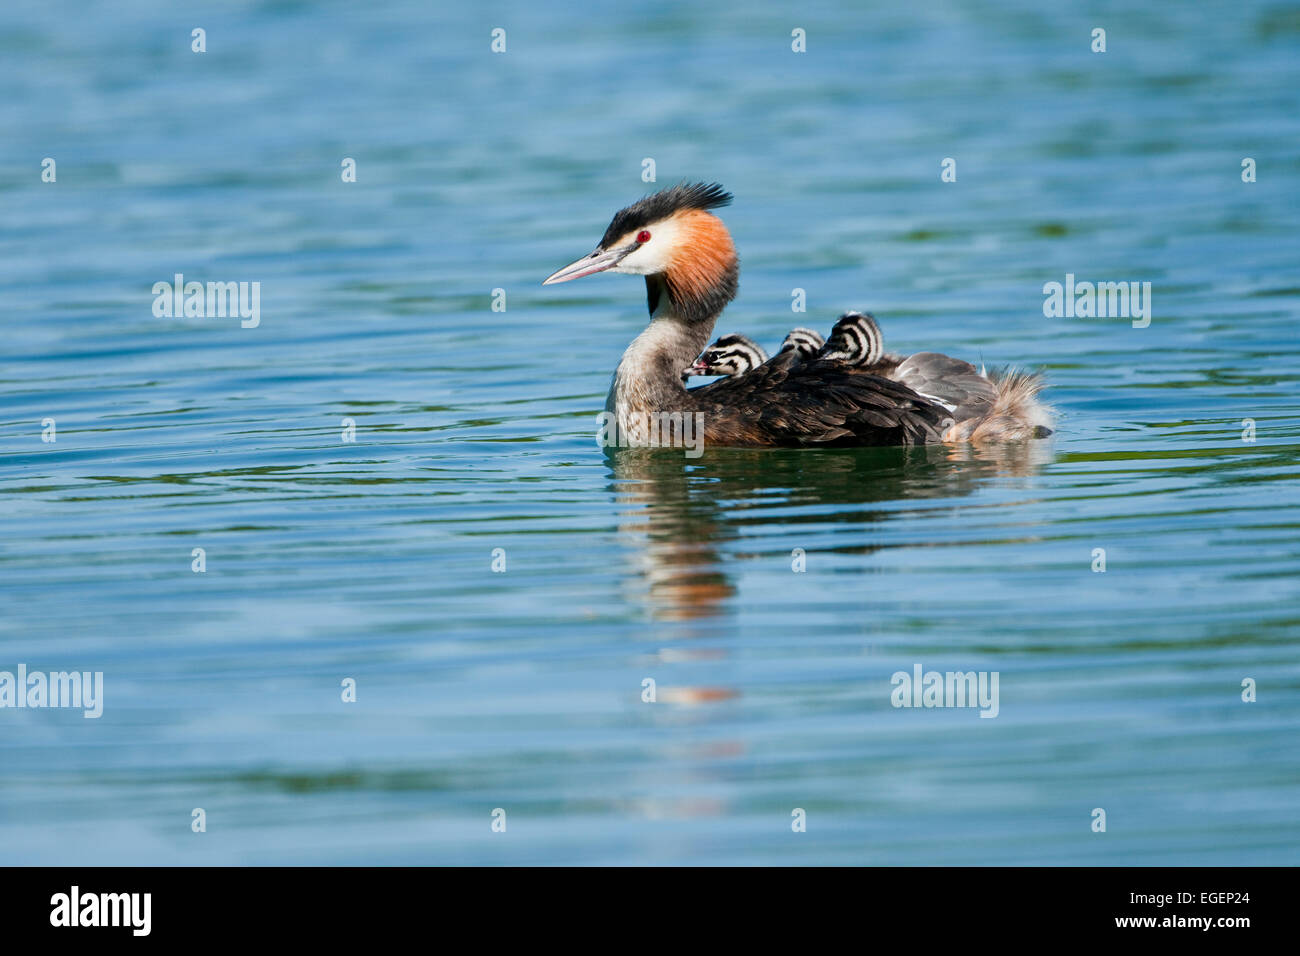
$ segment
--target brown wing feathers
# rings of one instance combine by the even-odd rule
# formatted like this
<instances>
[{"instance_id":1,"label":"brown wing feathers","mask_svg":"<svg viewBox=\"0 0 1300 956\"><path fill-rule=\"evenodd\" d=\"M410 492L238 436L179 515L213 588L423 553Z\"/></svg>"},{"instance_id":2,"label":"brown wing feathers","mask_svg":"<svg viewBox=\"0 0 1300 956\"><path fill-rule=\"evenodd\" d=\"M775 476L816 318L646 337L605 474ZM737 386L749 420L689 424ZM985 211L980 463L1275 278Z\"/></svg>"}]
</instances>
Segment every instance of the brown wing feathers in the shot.
<instances>
[{"instance_id":1,"label":"brown wing feathers","mask_svg":"<svg viewBox=\"0 0 1300 956\"><path fill-rule=\"evenodd\" d=\"M705 441L720 444L833 445L837 444L868 445L920 444L939 440L946 424L951 424L951 413L921 397L905 385L833 361L793 362L778 358L743 376L725 379L688 392L694 409L704 414Z\"/></svg>"}]
</instances>

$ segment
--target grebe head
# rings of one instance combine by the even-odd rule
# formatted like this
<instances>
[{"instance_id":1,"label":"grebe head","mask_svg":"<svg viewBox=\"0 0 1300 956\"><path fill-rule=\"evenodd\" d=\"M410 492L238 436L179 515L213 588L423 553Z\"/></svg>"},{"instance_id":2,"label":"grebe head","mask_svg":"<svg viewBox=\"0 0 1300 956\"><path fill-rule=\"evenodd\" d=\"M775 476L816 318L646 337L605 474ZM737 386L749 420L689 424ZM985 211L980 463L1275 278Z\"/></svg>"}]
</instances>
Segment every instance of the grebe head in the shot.
<instances>
[{"instance_id":1,"label":"grebe head","mask_svg":"<svg viewBox=\"0 0 1300 956\"><path fill-rule=\"evenodd\" d=\"M665 292L676 316L690 321L715 318L735 295L738 287L738 264L734 246L725 226L709 210L730 204L732 197L720 184L679 184L648 196L616 213L595 251L550 275L542 284L565 282L604 271L646 276L652 315L660 305L660 293Z\"/></svg>"},{"instance_id":2,"label":"grebe head","mask_svg":"<svg viewBox=\"0 0 1300 956\"><path fill-rule=\"evenodd\" d=\"M729 334L719 338L705 350L694 364L683 371L683 377L694 375L705 376L728 376L743 375L767 361L768 356L762 348L750 339L740 334Z\"/></svg>"},{"instance_id":3,"label":"grebe head","mask_svg":"<svg viewBox=\"0 0 1300 956\"><path fill-rule=\"evenodd\" d=\"M849 312L842 315L833 327L831 335L817 357L821 359L836 360L852 365L871 365L883 358L883 337L872 315L853 312Z\"/></svg>"},{"instance_id":4,"label":"grebe head","mask_svg":"<svg viewBox=\"0 0 1300 956\"><path fill-rule=\"evenodd\" d=\"M796 328L790 332L782 343L779 353L793 349L798 352L801 359L806 360L812 357L824 347L825 341L821 335L814 330L803 328Z\"/></svg>"}]
</instances>

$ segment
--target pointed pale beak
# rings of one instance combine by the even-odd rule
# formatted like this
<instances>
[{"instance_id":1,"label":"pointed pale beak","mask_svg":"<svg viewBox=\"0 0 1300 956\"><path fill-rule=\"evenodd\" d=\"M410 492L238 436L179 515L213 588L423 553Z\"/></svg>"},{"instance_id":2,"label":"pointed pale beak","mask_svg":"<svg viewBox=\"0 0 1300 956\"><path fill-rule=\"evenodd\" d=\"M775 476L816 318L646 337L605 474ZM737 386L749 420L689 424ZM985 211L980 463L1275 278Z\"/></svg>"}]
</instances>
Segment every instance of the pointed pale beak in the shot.
<instances>
[{"instance_id":1,"label":"pointed pale beak","mask_svg":"<svg viewBox=\"0 0 1300 956\"><path fill-rule=\"evenodd\" d=\"M709 374L709 366L701 361L699 361L683 370L683 376L700 376Z\"/></svg>"},{"instance_id":2,"label":"pointed pale beak","mask_svg":"<svg viewBox=\"0 0 1300 956\"><path fill-rule=\"evenodd\" d=\"M615 266L638 246L634 245L608 250L598 249L591 253L558 270L543 281L543 285L554 284L573 280L607 270Z\"/></svg>"}]
</instances>

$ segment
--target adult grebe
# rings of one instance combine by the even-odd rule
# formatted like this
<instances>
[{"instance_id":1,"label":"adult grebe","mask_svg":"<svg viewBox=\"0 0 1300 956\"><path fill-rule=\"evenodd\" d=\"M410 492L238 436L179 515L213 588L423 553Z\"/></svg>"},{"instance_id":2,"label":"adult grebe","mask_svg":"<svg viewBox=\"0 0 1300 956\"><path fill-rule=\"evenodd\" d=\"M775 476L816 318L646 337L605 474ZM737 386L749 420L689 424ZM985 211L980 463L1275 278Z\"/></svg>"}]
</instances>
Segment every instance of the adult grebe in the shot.
<instances>
[{"instance_id":1,"label":"adult grebe","mask_svg":"<svg viewBox=\"0 0 1300 956\"><path fill-rule=\"evenodd\" d=\"M730 204L732 196L719 185L698 183L673 186L617 212L595 251L550 275L543 284L564 282L605 271L644 276L651 322L626 350L614 374L606 406L621 432L636 442L661 434L650 420L690 414L703 423L705 444L755 446L906 445L948 441L1002 441L1049 435L1047 410L1036 398L1043 384L1038 376L1019 373L987 377L968 364L933 352L909 356L888 378L834 359L801 361L797 349L787 350L745 375L727 377L696 389L685 389L681 373L702 351L722 310L737 294L739 269L734 244L723 223L709 210Z\"/></svg>"}]
</instances>

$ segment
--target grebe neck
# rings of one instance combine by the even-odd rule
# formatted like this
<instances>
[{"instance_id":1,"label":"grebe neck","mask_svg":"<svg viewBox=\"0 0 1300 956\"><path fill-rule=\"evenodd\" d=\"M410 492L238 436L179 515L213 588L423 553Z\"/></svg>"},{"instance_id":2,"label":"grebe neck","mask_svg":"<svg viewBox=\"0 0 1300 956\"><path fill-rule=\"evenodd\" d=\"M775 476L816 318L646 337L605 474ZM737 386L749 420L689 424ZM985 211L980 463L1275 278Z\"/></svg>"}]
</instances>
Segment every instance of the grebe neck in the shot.
<instances>
[{"instance_id":1,"label":"grebe neck","mask_svg":"<svg viewBox=\"0 0 1300 956\"><path fill-rule=\"evenodd\" d=\"M718 315L705 315L698 308L681 310L668 278L662 274L646 276L647 298L651 312L649 324L628 346L614 374L606 406L607 410L614 412L622 425L630 425L630 416L652 412L685 410L688 396L681 378L682 369L692 364L708 344Z\"/></svg>"}]
</instances>

